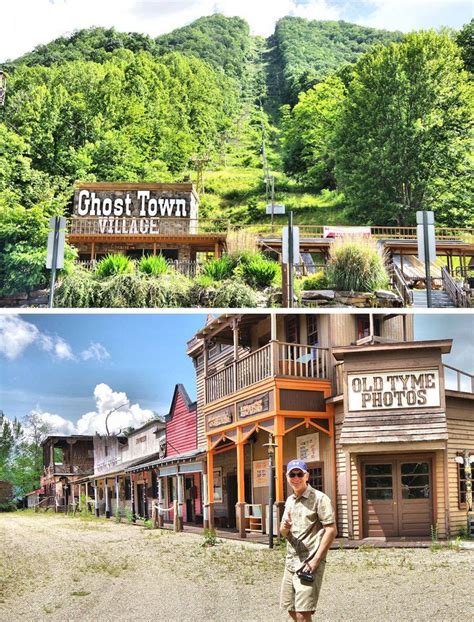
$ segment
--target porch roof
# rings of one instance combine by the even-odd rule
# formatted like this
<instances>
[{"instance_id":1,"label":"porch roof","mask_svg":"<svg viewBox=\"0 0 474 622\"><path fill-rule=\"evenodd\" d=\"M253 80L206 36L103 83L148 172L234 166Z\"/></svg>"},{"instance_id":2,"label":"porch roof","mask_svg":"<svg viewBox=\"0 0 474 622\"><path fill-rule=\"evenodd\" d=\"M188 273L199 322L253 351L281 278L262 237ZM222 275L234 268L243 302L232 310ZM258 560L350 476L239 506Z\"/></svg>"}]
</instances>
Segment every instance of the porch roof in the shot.
<instances>
[{"instance_id":1,"label":"porch roof","mask_svg":"<svg viewBox=\"0 0 474 622\"><path fill-rule=\"evenodd\" d=\"M130 467L126 470L129 472L136 472L144 469L167 465L195 460L197 458L206 456L206 449L196 449L191 451L175 455L165 458L157 458L146 463Z\"/></svg>"}]
</instances>

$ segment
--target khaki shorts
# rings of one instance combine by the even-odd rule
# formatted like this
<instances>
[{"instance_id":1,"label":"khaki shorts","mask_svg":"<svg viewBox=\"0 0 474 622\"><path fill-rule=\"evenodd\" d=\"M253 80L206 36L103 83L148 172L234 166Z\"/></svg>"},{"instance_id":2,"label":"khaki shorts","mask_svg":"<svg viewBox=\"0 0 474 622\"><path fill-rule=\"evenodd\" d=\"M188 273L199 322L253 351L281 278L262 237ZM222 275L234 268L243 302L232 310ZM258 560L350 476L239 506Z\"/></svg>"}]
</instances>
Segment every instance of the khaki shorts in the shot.
<instances>
[{"instance_id":1,"label":"khaki shorts","mask_svg":"<svg viewBox=\"0 0 474 622\"><path fill-rule=\"evenodd\" d=\"M312 583L302 582L295 572L291 572L286 567L281 587L280 605L282 609L287 611L306 612L315 612L322 583L326 563L324 559L320 563L314 574L314 580Z\"/></svg>"}]
</instances>

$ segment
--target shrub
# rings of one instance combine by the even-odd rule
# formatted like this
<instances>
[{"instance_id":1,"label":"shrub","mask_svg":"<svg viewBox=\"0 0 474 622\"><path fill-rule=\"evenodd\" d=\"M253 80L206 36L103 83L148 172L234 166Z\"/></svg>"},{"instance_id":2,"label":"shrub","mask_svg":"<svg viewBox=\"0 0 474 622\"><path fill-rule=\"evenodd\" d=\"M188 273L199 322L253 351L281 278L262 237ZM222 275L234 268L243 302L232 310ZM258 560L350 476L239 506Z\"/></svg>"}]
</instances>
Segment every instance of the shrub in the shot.
<instances>
[{"instance_id":1,"label":"shrub","mask_svg":"<svg viewBox=\"0 0 474 622\"><path fill-rule=\"evenodd\" d=\"M211 260L204 265L201 271L202 275L211 277L214 281L221 281L231 277L236 264L236 261L228 255L224 255L222 258Z\"/></svg>"},{"instance_id":2,"label":"shrub","mask_svg":"<svg viewBox=\"0 0 474 622\"><path fill-rule=\"evenodd\" d=\"M261 289L270 285L274 280L278 273L279 267L275 261L266 259L259 254L248 261L244 261L239 264L235 270L234 273L246 283L250 286Z\"/></svg>"},{"instance_id":3,"label":"shrub","mask_svg":"<svg viewBox=\"0 0 474 622\"><path fill-rule=\"evenodd\" d=\"M213 306L219 308L232 308L257 307L257 300L256 295L252 288L242 282L229 280L222 283L216 294L213 302Z\"/></svg>"},{"instance_id":4,"label":"shrub","mask_svg":"<svg viewBox=\"0 0 474 622\"><path fill-rule=\"evenodd\" d=\"M123 254L109 254L97 263L95 272L99 277L104 278L119 274L128 274L134 272L135 267L133 261Z\"/></svg>"},{"instance_id":5,"label":"shrub","mask_svg":"<svg viewBox=\"0 0 474 622\"><path fill-rule=\"evenodd\" d=\"M101 302L103 307L116 308L134 308L147 306L147 279L141 273L134 273L128 274L117 274L101 282Z\"/></svg>"},{"instance_id":6,"label":"shrub","mask_svg":"<svg viewBox=\"0 0 474 622\"><path fill-rule=\"evenodd\" d=\"M215 298L217 293L217 288L221 286L220 284L215 282L211 277L205 276L201 276L196 278L192 286L189 291L189 306L194 307L213 307Z\"/></svg>"},{"instance_id":7,"label":"shrub","mask_svg":"<svg viewBox=\"0 0 474 622\"><path fill-rule=\"evenodd\" d=\"M389 284L389 279L382 259L373 240L352 238L348 239L341 238L335 240L331 247L331 254L327 272L327 276L333 286L337 290L370 292L380 288L386 288Z\"/></svg>"},{"instance_id":8,"label":"shrub","mask_svg":"<svg viewBox=\"0 0 474 622\"><path fill-rule=\"evenodd\" d=\"M146 302L144 306L152 308L168 308L185 307L189 306L190 292L192 281L183 275L175 273L153 277L148 277L145 279L146 287Z\"/></svg>"},{"instance_id":9,"label":"shrub","mask_svg":"<svg viewBox=\"0 0 474 622\"><path fill-rule=\"evenodd\" d=\"M102 306L101 293L101 284L91 272L77 268L69 274L62 278L60 284L55 292L54 303L56 307L73 308L91 308Z\"/></svg>"},{"instance_id":10,"label":"shrub","mask_svg":"<svg viewBox=\"0 0 474 622\"><path fill-rule=\"evenodd\" d=\"M330 283L328 279L326 274L322 270L312 275L308 276L303 279L302 284L302 289L306 291L311 290L315 290L326 289L330 287Z\"/></svg>"},{"instance_id":11,"label":"shrub","mask_svg":"<svg viewBox=\"0 0 474 622\"><path fill-rule=\"evenodd\" d=\"M143 273L150 275L158 275L167 273L169 270L169 266L164 256L160 254L155 256L145 256L141 258L138 264L138 270Z\"/></svg>"}]
</instances>

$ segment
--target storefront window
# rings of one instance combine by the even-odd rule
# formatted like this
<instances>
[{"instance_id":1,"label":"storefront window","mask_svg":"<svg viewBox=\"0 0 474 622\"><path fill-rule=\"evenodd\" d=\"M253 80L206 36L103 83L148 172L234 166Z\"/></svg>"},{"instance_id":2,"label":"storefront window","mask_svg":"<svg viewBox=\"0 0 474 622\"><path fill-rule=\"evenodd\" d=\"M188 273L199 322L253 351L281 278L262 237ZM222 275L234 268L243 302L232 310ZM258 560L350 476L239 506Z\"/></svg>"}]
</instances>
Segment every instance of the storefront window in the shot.
<instances>
[{"instance_id":1,"label":"storefront window","mask_svg":"<svg viewBox=\"0 0 474 622\"><path fill-rule=\"evenodd\" d=\"M313 315L306 315L307 329L307 345L318 345L318 320L317 316Z\"/></svg>"},{"instance_id":2,"label":"storefront window","mask_svg":"<svg viewBox=\"0 0 474 622\"><path fill-rule=\"evenodd\" d=\"M324 493L324 491L323 463L315 463L313 464L308 464L309 474L309 478L308 483L314 488Z\"/></svg>"},{"instance_id":3,"label":"storefront window","mask_svg":"<svg viewBox=\"0 0 474 622\"><path fill-rule=\"evenodd\" d=\"M369 500L388 500L393 499L393 485L392 464L367 464L365 467L365 497Z\"/></svg>"},{"instance_id":4,"label":"storefront window","mask_svg":"<svg viewBox=\"0 0 474 622\"><path fill-rule=\"evenodd\" d=\"M401 477L402 499L425 499L430 497L429 464L428 462L418 462L414 463L403 463L401 466Z\"/></svg>"},{"instance_id":5,"label":"storefront window","mask_svg":"<svg viewBox=\"0 0 474 622\"><path fill-rule=\"evenodd\" d=\"M460 506L465 506L466 502L466 474L464 465L458 464L458 497ZM474 478L474 464L471 468L471 478Z\"/></svg>"}]
</instances>

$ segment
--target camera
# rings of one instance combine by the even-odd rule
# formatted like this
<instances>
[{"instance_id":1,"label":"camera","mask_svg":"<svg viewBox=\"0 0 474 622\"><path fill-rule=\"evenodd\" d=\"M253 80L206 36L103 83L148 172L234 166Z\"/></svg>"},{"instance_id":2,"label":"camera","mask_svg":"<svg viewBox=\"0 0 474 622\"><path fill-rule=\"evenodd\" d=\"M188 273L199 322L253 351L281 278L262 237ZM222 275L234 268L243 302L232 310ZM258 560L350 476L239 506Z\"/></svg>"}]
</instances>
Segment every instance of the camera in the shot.
<instances>
[{"instance_id":1,"label":"camera","mask_svg":"<svg viewBox=\"0 0 474 622\"><path fill-rule=\"evenodd\" d=\"M304 570L300 570L296 572L296 573L300 580L305 582L312 583L314 580L314 576L312 573L303 571Z\"/></svg>"}]
</instances>

